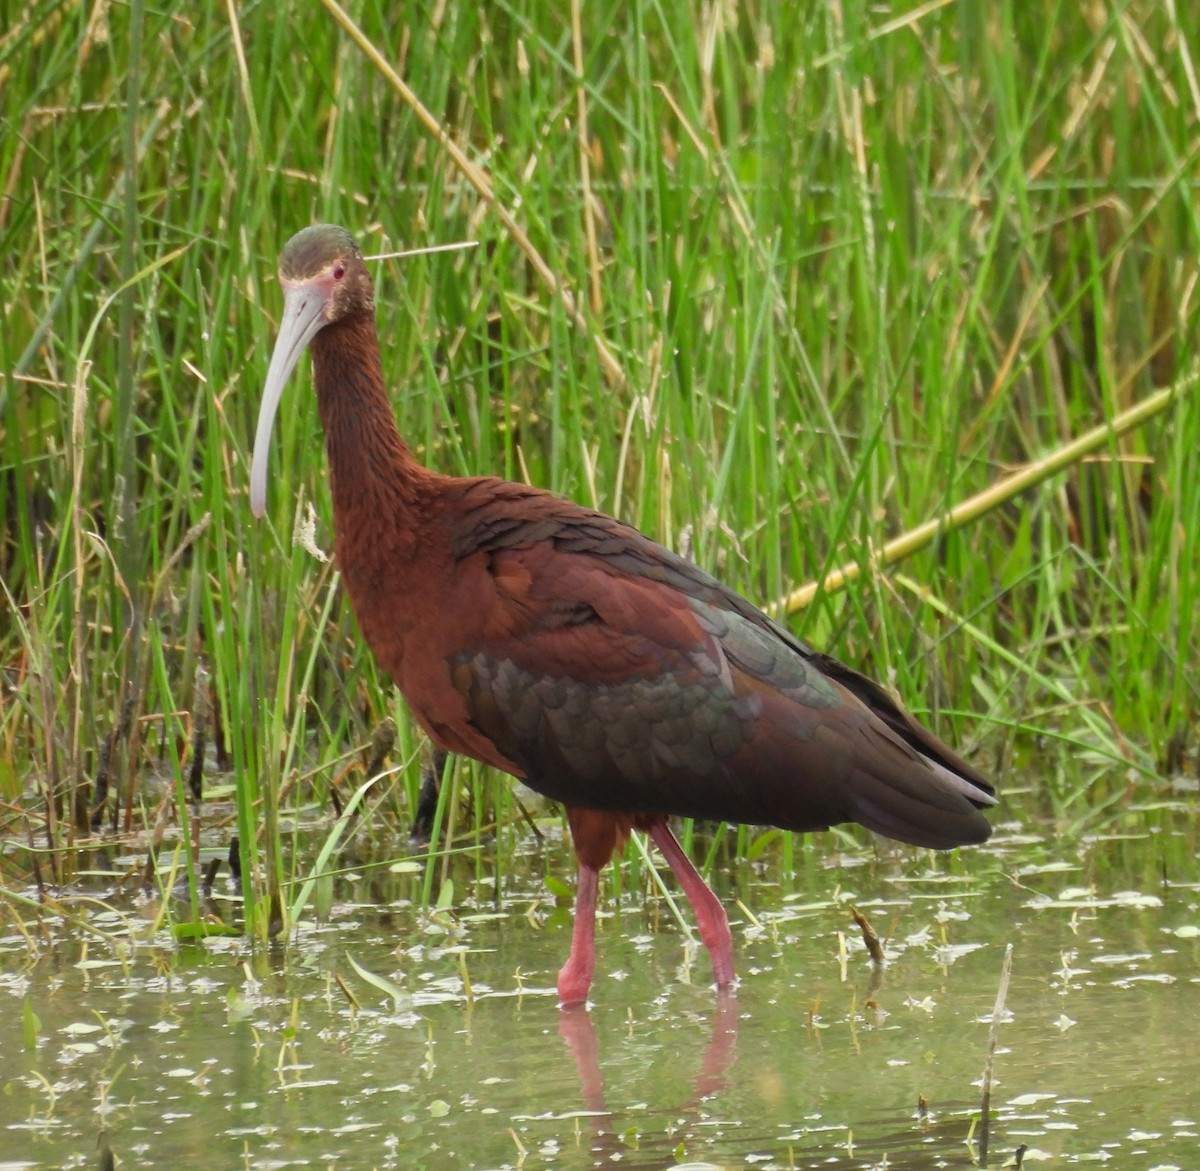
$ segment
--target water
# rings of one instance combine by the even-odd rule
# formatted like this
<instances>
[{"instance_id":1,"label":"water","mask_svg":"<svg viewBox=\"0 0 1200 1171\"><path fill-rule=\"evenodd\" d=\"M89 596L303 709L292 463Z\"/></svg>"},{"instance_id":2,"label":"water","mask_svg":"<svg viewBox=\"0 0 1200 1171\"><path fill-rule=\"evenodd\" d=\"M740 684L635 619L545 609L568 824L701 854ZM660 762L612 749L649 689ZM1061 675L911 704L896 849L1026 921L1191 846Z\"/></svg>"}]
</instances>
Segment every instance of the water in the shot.
<instances>
[{"instance_id":1,"label":"water","mask_svg":"<svg viewBox=\"0 0 1200 1171\"><path fill-rule=\"evenodd\" d=\"M237 937L178 947L161 933L130 942L128 913L90 907L89 922L112 940L22 912L29 939L10 916L0 944L0 1168L95 1167L101 1131L125 1167L516 1168L663 1167L968 1168L979 1153L979 1087L1005 945L1014 945L1013 977L998 1035L988 1161L998 1167L1024 1149L1025 1166L1200 1167L1200 1066L1195 1042L1200 993L1200 871L1191 824L1170 832L1065 845L1003 832L989 846L946 860L916 851L880 858L867 849L827 860L805 852L803 870L779 883L766 880L773 868L740 863L715 878L733 920L740 985L734 998L711 990L707 955L692 948L661 897L627 892L606 904L591 1012L559 1012L553 978L569 943L569 919L541 883L545 857L505 880L504 898L463 866L453 916L415 910L405 875L346 883L324 922L308 921L281 947L253 952ZM848 908L858 906L887 940L887 968L873 968ZM569 858L555 845L548 869L569 874ZM394 998L359 973L389 980Z\"/></svg>"}]
</instances>

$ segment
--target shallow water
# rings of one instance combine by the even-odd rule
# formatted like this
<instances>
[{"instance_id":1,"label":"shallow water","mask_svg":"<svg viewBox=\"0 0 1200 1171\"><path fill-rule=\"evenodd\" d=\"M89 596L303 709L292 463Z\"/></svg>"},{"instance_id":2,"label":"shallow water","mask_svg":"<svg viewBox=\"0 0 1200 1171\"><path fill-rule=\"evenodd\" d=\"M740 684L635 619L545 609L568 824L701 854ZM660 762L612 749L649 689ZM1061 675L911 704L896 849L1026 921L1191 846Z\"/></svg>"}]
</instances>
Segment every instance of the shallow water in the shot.
<instances>
[{"instance_id":1,"label":"shallow water","mask_svg":"<svg viewBox=\"0 0 1200 1171\"><path fill-rule=\"evenodd\" d=\"M101 1130L125 1167L646 1168L679 1166L869 1168L969 1167L979 1153L979 1086L1006 943L1014 944L1012 980L998 1036L988 1162L997 1168L1024 1146L1025 1165L1200 1168L1200 1065L1195 1042L1200 993L1200 889L1193 829L1063 846L1001 831L989 846L945 859L917 851L880 857L868 849L828 857L804 852L802 870L778 885L743 861L713 878L733 920L740 984L733 998L711 990L707 955L691 946L661 896L608 892L591 1011L559 1012L552 986L569 941L569 914L554 906L539 875L571 869L560 845L505 882L504 898L463 866L453 916L416 911L405 874L344 884L325 922L308 921L284 945L254 952L236 937L177 947L165 935L118 945L50 925L51 943L26 914L43 957L31 963L29 941L11 927L0 941L0 1135L0 1168L95 1166ZM856 904L888 940L886 968L873 968L848 909ZM91 924L124 931L125 916L100 911ZM364 978L354 966L394 982L395 1000Z\"/></svg>"}]
</instances>

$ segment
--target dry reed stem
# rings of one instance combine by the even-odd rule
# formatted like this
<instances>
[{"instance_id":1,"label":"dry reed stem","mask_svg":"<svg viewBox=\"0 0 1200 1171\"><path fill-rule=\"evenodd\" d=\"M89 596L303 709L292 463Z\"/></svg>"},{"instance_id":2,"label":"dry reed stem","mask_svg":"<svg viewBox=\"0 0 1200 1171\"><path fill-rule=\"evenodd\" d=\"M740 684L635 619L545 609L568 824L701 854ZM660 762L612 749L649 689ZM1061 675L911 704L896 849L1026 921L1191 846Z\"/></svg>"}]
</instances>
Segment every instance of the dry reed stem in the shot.
<instances>
[{"instance_id":1,"label":"dry reed stem","mask_svg":"<svg viewBox=\"0 0 1200 1171\"><path fill-rule=\"evenodd\" d=\"M990 1024L985 1063L982 1080L979 1164L986 1168L988 1159L989 1122L990 1099L993 1080L994 1064L1000 1021L1003 1016L1012 969L1013 946L1010 942L1006 947L998 989Z\"/></svg>"},{"instance_id":2,"label":"dry reed stem","mask_svg":"<svg viewBox=\"0 0 1200 1171\"><path fill-rule=\"evenodd\" d=\"M1106 444L1162 413L1197 382L1197 374L1193 372L1173 385L1156 391L1140 402L1058 448L1046 456L1025 466L951 508L942 516L926 522L890 541L864 562L867 569L876 570L893 564L930 544L936 539L965 526L1010 500L1020 493L1072 465ZM818 594L834 592L857 580L864 567L863 563L853 560L827 574L823 579L811 582L787 595L776 604L775 611L789 614L808 606Z\"/></svg>"},{"instance_id":3,"label":"dry reed stem","mask_svg":"<svg viewBox=\"0 0 1200 1171\"><path fill-rule=\"evenodd\" d=\"M453 163L495 214L551 293L558 296L573 324L592 341L607 379L616 387L626 386L628 379L601 335L590 327L569 288L559 280L508 209L497 199L488 174L466 156L445 128L407 85L374 44L335 0L321 0L324 6L415 115L420 123L445 151Z\"/></svg>"},{"instance_id":4,"label":"dry reed stem","mask_svg":"<svg viewBox=\"0 0 1200 1171\"><path fill-rule=\"evenodd\" d=\"M573 58L577 79L577 133L579 148L581 192L589 275L590 306L593 314L600 314L603 305L600 266L591 183L587 106L587 93L585 83L580 6L582 0L572 0L571 11Z\"/></svg>"}]
</instances>

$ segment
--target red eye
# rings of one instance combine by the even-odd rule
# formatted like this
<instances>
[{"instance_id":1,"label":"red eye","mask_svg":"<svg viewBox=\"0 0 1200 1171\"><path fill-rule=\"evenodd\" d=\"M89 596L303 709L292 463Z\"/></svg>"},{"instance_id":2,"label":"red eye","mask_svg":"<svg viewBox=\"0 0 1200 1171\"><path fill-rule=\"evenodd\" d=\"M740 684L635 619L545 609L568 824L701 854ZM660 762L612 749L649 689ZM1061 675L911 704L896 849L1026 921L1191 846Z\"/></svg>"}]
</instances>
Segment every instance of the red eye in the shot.
<instances>
[{"instance_id":1,"label":"red eye","mask_svg":"<svg viewBox=\"0 0 1200 1171\"><path fill-rule=\"evenodd\" d=\"M344 278L346 271L346 265L342 262L338 262L334 267L332 271L333 279L339 281Z\"/></svg>"}]
</instances>

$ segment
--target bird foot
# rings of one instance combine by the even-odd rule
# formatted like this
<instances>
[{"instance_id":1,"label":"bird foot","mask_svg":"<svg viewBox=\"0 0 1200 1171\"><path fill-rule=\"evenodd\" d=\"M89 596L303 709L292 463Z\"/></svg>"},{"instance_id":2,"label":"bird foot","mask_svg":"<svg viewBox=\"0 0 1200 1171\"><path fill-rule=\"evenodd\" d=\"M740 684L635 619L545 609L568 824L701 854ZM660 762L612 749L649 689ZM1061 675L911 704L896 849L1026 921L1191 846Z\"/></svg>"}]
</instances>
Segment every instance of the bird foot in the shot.
<instances>
[{"instance_id":1,"label":"bird foot","mask_svg":"<svg viewBox=\"0 0 1200 1171\"><path fill-rule=\"evenodd\" d=\"M586 969L581 965L573 962L576 956L572 955L560 970L557 981L557 988L560 1006L564 1008L586 1005L590 988L592 973L590 965Z\"/></svg>"},{"instance_id":2,"label":"bird foot","mask_svg":"<svg viewBox=\"0 0 1200 1171\"><path fill-rule=\"evenodd\" d=\"M698 933L711 958L715 983L719 989L731 989L736 983L732 936L724 911L718 904L719 918L714 915L710 908L694 902L697 918Z\"/></svg>"}]
</instances>

